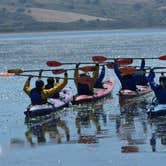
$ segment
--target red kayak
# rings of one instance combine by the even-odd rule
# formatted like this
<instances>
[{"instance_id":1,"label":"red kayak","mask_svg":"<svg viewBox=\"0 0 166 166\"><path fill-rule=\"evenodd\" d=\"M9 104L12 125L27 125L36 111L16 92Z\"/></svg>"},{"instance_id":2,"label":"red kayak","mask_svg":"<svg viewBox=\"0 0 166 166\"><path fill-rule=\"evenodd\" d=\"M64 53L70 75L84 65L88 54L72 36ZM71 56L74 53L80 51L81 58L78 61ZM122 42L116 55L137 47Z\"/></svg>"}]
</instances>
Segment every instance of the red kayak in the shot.
<instances>
[{"instance_id":1,"label":"red kayak","mask_svg":"<svg viewBox=\"0 0 166 166\"><path fill-rule=\"evenodd\" d=\"M105 88L94 88L94 95L81 95L75 96L72 102L72 104L78 104L88 102L94 101L98 99L102 98L110 94L113 88L115 83L113 78L111 78L107 79L107 80L103 82L103 87Z\"/></svg>"},{"instance_id":2,"label":"red kayak","mask_svg":"<svg viewBox=\"0 0 166 166\"><path fill-rule=\"evenodd\" d=\"M129 98L138 97L149 93L153 91L151 90L150 86L145 86L137 85L138 90L137 91L127 90L129 89L120 90L119 92L119 96L125 98Z\"/></svg>"}]
</instances>

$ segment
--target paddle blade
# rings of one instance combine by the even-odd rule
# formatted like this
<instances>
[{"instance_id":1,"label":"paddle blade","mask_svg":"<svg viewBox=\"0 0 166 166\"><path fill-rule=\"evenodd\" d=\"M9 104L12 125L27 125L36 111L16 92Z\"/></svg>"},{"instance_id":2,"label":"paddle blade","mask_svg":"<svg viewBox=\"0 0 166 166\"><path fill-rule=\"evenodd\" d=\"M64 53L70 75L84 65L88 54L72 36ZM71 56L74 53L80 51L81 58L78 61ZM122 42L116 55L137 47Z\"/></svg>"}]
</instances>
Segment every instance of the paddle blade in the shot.
<instances>
[{"instance_id":1,"label":"paddle blade","mask_svg":"<svg viewBox=\"0 0 166 166\"><path fill-rule=\"evenodd\" d=\"M8 70L8 73L12 73L19 74L23 73L24 71L20 69L12 69Z\"/></svg>"},{"instance_id":2,"label":"paddle blade","mask_svg":"<svg viewBox=\"0 0 166 166\"><path fill-rule=\"evenodd\" d=\"M107 60L107 58L103 56L93 56L92 59L95 63L101 63Z\"/></svg>"},{"instance_id":3,"label":"paddle blade","mask_svg":"<svg viewBox=\"0 0 166 166\"><path fill-rule=\"evenodd\" d=\"M111 63L106 64L107 68L110 69L114 69L114 63L109 62Z\"/></svg>"},{"instance_id":4,"label":"paddle blade","mask_svg":"<svg viewBox=\"0 0 166 166\"><path fill-rule=\"evenodd\" d=\"M119 66L124 65L128 65L132 63L133 61L133 59L129 58L124 58L126 59L121 58L119 59L115 59L115 63L119 65Z\"/></svg>"},{"instance_id":5,"label":"paddle blade","mask_svg":"<svg viewBox=\"0 0 166 166\"><path fill-rule=\"evenodd\" d=\"M49 67L57 67L62 65L62 63L57 61L48 61L47 64Z\"/></svg>"},{"instance_id":6,"label":"paddle blade","mask_svg":"<svg viewBox=\"0 0 166 166\"><path fill-rule=\"evenodd\" d=\"M159 57L160 60L166 60L166 55Z\"/></svg>"},{"instance_id":7,"label":"paddle blade","mask_svg":"<svg viewBox=\"0 0 166 166\"><path fill-rule=\"evenodd\" d=\"M65 72L65 70L63 69L56 69L51 72L54 74L61 74Z\"/></svg>"},{"instance_id":8,"label":"paddle blade","mask_svg":"<svg viewBox=\"0 0 166 166\"><path fill-rule=\"evenodd\" d=\"M127 146L122 146L121 148L121 152L124 153L132 153L139 152L139 148L136 146L129 145Z\"/></svg>"},{"instance_id":9,"label":"paddle blade","mask_svg":"<svg viewBox=\"0 0 166 166\"><path fill-rule=\"evenodd\" d=\"M79 68L79 69L85 72L94 71L96 70L96 66L86 66Z\"/></svg>"},{"instance_id":10,"label":"paddle blade","mask_svg":"<svg viewBox=\"0 0 166 166\"><path fill-rule=\"evenodd\" d=\"M14 73L10 73L6 72L7 73L0 73L0 76L5 77L12 76L16 75Z\"/></svg>"},{"instance_id":11,"label":"paddle blade","mask_svg":"<svg viewBox=\"0 0 166 166\"><path fill-rule=\"evenodd\" d=\"M81 77L76 78L76 81L81 84L85 84L89 85L94 83L94 79L90 77L85 76L81 76Z\"/></svg>"},{"instance_id":12,"label":"paddle blade","mask_svg":"<svg viewBox=\"0 0 166 166\"><path fill-rule=\"evenodd\" d=\"M126 75L127 75L130 74L128 75L133 74L137 72L137 69L133 67L126 67L128 66L120 68L120 72Z\"/></svg>"}]
</instances>

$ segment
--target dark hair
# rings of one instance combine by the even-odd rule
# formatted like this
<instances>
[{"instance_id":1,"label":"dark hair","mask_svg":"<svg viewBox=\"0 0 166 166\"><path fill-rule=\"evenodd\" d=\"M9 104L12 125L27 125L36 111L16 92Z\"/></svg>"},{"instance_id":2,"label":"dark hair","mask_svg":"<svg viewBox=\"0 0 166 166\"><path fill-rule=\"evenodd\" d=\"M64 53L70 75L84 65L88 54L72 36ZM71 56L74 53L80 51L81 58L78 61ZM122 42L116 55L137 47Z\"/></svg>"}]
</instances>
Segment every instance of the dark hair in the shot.
<instances>
[{"instance_id":1,"label":"dark hair","mask_svg":"<svg viewBox=\"0 0 166 166\"><path fill-rule=\"evenodd\" d=\"M54 84L54 78L50 77L47 79L47 83L50 84Z\"/></svg>"},{"instance_id":2,"label":"dark hair","mask_svg":"<svg viewBox=\"0 0 166 166\"><path fill-rule=\"evenodd\" d=\"M37 89L41 89L44 85L44 82L41 80L37 80L35 84Z\"/></svg>"},{"instance_id":3,"label":"dark hair","mask_svg":"<svg viewBox=\"0 0 166 166\"><path fill-rule=\"evenodd\" d=\"M81 76L87 76L87 74L86 73L82 73L82 74L79 75Z\"/></svg>"}]
</instances>

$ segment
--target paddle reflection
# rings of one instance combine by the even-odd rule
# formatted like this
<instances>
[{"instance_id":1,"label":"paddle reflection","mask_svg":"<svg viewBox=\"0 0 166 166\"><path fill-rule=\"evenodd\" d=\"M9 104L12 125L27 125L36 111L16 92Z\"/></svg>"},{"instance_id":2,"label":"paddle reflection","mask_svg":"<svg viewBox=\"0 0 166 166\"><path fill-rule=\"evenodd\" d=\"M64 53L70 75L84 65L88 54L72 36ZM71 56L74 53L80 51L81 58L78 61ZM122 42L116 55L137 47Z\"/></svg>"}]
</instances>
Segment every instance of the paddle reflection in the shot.
<instances>
[{"instance_id":1,"label":"paddle reflection","mask_svg":"<svg viewBox=\"0 0 166 166\"><path fill-rule=\"evenodd\" d=\"M75 121L76 129L77 129L78 139L78 143L88 144L97 143L99 142L99 138L103 137L107 130L101 128L101 126L105 126L107 122L107 118L106 115L103 110L102 105L98 105L92 108L86 107L88 108L83 108L79 110L78 111ZM93 134L91 133L94 132Z\"/></svg>"},{"instance_id":2,"label":"paddle reflection","mask_svg":"<svg viewBox=\"0 0 166 166\"><path fill-rule=\"evenodd\" d=\"M163 117L156 117L152 119L149 119L149 123L150 123L153 134L152 132L152 136L150 140L150 144L152 148L153 153L154 152L157 151L157 146L164 145L165 147L166 143L166 116L161 116Z\"/></svg>"},{"instance_id":3,"label":"paddle reflection","mask_svg":"<svg viewBox=\"0 0 166 166\"><path fill-rule=\"evenodd\" d=\"M125 145L121 147L121 152L124 153L139 152L139 146L143 144L146 144L147 126L147 122L146 107L148 103L146 100L131 100L133 99L127 100L121 100L121 98L119 98L120 110L121 114L120 115L116 117L116 129L117 135L121 140L125 141Z\"/></svg>"},{"instance_id":4,"label":"paddle reflection","mask_svg":"<svg viewBox=\"0 0 166 166\"><path fill-rule=\"evenodd\" d=\"M63 136L63 132L64 132L66 141L64 142L68 142L70 139L69 128L67 126L65 121L60 119L61 118L56 119L52 118L54 119L47 119L42 122L38 123L40 124L35 124L35 123L28 126L28 130L25 133L26 138L29 143L33 146L37 143L39 144L48 143L58 143L56 144L62 143L64 135ZM62 132L60 132L61 128L64 131ZM34 139L35 140L36 138L37 142L35 143Z\"/></svg>"}]
</instances>

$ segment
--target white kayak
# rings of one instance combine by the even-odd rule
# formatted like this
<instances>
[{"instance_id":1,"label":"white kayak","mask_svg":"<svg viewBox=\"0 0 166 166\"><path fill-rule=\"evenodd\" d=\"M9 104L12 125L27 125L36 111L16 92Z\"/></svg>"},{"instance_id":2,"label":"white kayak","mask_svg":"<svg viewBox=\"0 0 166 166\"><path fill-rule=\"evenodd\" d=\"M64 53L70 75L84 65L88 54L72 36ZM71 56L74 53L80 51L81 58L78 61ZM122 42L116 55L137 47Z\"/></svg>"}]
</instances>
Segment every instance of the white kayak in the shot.
<instances>
[{"instance_id":1,"label":"white kayak","mask_svg":"<svg viewBox=\"0 0 166 166\"><path fill-rule=\"evenodd\" d=\"M159 116L163 116L166 115L166 104L159 104L156 102L154 102L147 111L147 113L150 118Z\"/></svg>"},{"instance_id":2,"label":"white kayak","mask_svg":"<svg viewBox=\"0 0 166 166\"><path fill-rule=\"evenodd\" d=\"M71 88L66 88L60 92L60 98L56 99L51 99L53 98L48 99L48 103L40 105L29 105L27 109L24 113L26 116L26 117L30 118L38 116L44 116L63 108L68 106L69 104L73 99L72 91Z\"/></svg>"}]
</instances>

